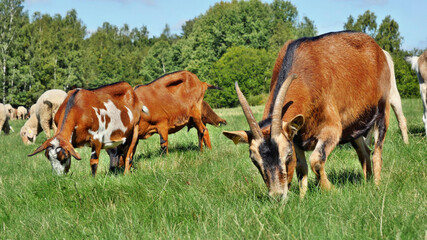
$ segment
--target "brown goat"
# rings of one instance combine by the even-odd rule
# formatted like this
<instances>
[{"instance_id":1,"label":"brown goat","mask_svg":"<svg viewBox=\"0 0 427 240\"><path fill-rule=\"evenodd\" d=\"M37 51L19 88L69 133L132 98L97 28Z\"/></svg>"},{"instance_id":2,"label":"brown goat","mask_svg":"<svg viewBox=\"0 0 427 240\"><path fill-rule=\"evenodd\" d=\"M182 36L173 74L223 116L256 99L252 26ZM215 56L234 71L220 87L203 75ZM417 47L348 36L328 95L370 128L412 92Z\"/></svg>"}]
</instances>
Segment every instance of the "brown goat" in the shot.
<instances>
[{"instance_id":1,"label":"brown goat","mask_svg":"<svg viewBox=\"0 0 427 240\"><path fill-rule=\"evenodd\" d=\"M32 156L46 149L45 155L50 161L54 172L58 174L68 173L71 163L71 155L79 161L81 158L74 148L88 145L92 148L92 152L90 162L92 174L96 174L101 149L107 149L122 146L125 154L125 173L129 171L132 157L138 138L138 127L142 105L129 83L121 82L90 90L80 89L73 90L69 92L67 97L59 108L55 118L58 127L54 136L46 141L29 156Z\"/></svg>"},{"instance_id":2,"label":"brown goat","mask_svg":"<svg viewBox=\"0 0 427 240\"><path fill-rule=\"evenodd\" d=\"M279 53L273 72L268 101L265 107L262 121L257 123L244 96L236 83L236 90L242 107L250 127L250 131L225 131L224 135L236 142L249 143L250 157L260 172L269 190L269 195L285 198L296 168L302 198L306 194L308 168L303 151L313 151L310 157L310 165L318 180L322 189L328 189L332 187L326 175L324 167L328 156L337 144L349 142L354 146L361 162L365 178L371 174L371 170L369 150L362 137L374 127L375 147L373 159L375 183L379 185L382 162L382 149L389 121L390 70L384 53L371 37L363 33L347 32L339 32L326 34L311 38L304 38L287 42Z\"/></svg>"},{"instance_id":3,"label":"brown goat","mask_svg":"<svg viewBox=\"0 0 427 240\"><path fill-rule=\"evenodd\" d=\"M207 83L201 82L196 75L188 71L179 71L173 73L167 74L146 85L139 85L134 88L136 93L148 110L148 114L143 114L139 126L139 139L145 139L156 133L160 134L160 143L163 150L168 152L168 134L173 134L189 124L197 129L199 137L199 145L201 152L203 148L202 140L207 148L211 148L209 133L202 119L203 105L203 99L206 89L217 88Z\"/></svg>"}]
</instances>

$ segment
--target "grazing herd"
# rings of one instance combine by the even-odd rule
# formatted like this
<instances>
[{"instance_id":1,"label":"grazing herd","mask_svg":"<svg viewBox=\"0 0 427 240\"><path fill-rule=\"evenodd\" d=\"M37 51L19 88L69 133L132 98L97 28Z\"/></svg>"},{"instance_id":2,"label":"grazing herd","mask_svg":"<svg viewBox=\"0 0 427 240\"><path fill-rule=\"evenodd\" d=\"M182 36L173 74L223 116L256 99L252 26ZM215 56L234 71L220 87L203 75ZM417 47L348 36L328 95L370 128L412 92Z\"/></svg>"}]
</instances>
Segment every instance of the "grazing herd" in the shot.
<instances>
[{"instance_id":1,"label":"grazing herd","mask_svg":"<svg viewBox=\"0 0 427 240\"><path fill-rule=\"evenodd\" d=\"M387 131L391 106L397 118L404 142L408 144L407 128L396 83L393 61L389 53L381 49L371 37L363 33L343 31L324 34L319 36L288 41L280 50L273 69L269 95L261 121L257 122L247 101L236 82L235 87L240 104L249 126L249 130L223 131L224 135L236 144L245 143L249 145L250 158L260 173L272 197L286 198L295 170L302 198L307 190L308 167L304 151L312 151L309 160L310 166L317 178L322 189L328 190L333 187L327 177L325 166L328 156L338 144L349 143L353 146L361 163L365 180L373 174L375 183L380 184L383 146ZM74 89L66 93L60 90L47 90L31 108L28 114L26 108L20 107L15 110L10 104L0 104L0 128L7 134L12 130L8 122L12 119L23 119L29 117L19 133L25 145L34 143L38 134L44 131L48 139L29 156L44 152L51 164L54 173L63 174L69 171L72 157L80 161L81 157L75 148L89 146L92 150L90 161L91 173L96 176L101 148L105 149L110 157L110 172L124 166L124 174L129 172L139 139L146 139L155 134L159 134L162 152L168 153L168 136L184 128L196 128L201 152L204 146L212 148L208 130L206 124L217 126L228 123L218 116L203 98L207 89L221 89L198 79L196 75L188 71L179 71L164 75L148 84L133 87L124 81L92 89ZM427 131L427 50L419 57L406 57L418 76L424 108L423 120ZM370 145L374 139L372 162L372 168ZM55 132L51 138L50 128Z\"/></svg>"}]
</instances>

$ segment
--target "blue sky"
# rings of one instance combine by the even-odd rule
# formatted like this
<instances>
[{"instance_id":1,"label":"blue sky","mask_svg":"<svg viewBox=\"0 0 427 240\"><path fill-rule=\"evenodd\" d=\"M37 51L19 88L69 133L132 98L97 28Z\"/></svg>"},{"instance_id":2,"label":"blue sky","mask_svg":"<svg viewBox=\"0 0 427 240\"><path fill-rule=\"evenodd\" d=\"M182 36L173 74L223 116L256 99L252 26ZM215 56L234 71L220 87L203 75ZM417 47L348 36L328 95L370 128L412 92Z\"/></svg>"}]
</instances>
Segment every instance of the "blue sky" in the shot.
<instances>
[{"instance_id":1,"label":"blue sky","mask_svg":"<svg viewBox=\"0 0 427 240\"><path fill-rule=\"evenodd\" d=\"M151 36L159 36L168 23L172 33L181 33L181 25L186 21L204 13L219 0L26 0L23 9L28 11L30 16L36 11L53 15L58 13L64 16L71 9L76 9L78 16L86 26L88 31L94 31L105 22L121 27L126 23L132 28L146 25ZM401 35L404 38L402 48L408 50L415 48L422 49L427 49L427 18L425 13L427 9L427 0L290 0L298 9L300 19L305 16L313 20L320 34L332 31L341 31L350 13L354 18L368 10L375 13L377 17L377 25L388 15L398 22ZM265 2L271 3L273 0L261 0Z\"/></svg>"}]
</instances>

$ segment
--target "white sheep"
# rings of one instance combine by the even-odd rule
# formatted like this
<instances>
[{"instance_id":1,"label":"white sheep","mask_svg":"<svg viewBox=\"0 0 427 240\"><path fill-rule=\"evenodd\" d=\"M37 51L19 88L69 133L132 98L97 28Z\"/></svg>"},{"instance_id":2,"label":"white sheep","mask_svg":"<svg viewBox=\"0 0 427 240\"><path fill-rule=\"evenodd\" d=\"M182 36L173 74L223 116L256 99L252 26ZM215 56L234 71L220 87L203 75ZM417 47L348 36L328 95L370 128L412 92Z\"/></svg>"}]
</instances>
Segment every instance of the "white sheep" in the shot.
<instances>
[{"instance_id":1,"label":"white sheep","mask_svg":"<svg viewBox=\"0 0 427 240\"><path fill-rule=\"evenodd\" d=\"M34 115L35 114L35 110L36 104L33 104L30 108L29 112L29 116Z\"/></svg>"},{"instance_id":2,"label":"white sheep","mask_svg":"<svg viewBox=\"0 0 427 240\"><path fill-rule=\"evenodd\" d=\"M24 144L29 144L34 143L38 134L43 130L45 133L47 138L50 138L50 131L51 127L56 133L56 126L54 122L54 117L59 107L67 96L65 92L61 90L54 89L47 91L40 96L35 105L33 105L34 109L34 113L32 113L30 108L30 117L21 129L20 134Z\"/></svg>"},{"instance_id":3,"label":"white sheep","mask_svg":"<svg viewBox=\"0 0 427 240\"><path fill-rule=\"evenodd\" d=\"M26 116L28 111L27 110L25 107L21 106L20 105L17 109L17 119L21 119L21 120L25 119Z\"/></svg>"},{"instance_id":4,"label":"white sheep","mask_svg":"<svg viewBox=\"0 0 427 240\"><path fill-rule=\"evenodd\" d=\"M0 134L2 130L3 132L4 130L5 134L9 134L10 129L9 120L9 115L7 113L7 109L6 111L5 105L0 103Z\"/></svg>"},{"instance_id":5,"label":"white sheep","mask_svg":"<svg viewBox=\"0 0 427 240\"><path fill-rule=\"evenodd\" d=\"M11 104L6 104L4 105L7 113L10 120L14 120L16 117L16 109L11 106Z\"/></svg>"}]
</instances>

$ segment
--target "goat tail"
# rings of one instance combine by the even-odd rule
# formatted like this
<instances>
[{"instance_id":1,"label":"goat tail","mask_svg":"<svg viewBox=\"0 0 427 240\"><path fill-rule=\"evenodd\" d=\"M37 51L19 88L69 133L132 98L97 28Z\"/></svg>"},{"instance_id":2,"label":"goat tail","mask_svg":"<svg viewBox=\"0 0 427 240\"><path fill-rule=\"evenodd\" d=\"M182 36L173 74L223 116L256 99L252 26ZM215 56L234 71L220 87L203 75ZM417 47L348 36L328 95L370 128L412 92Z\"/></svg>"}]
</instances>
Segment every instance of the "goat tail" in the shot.
<instances>
[{"instance_id":1,"label":"goat tail","mask_svg":"<svg viewBox=\"0 0 427 240\"><path fill-rule=\"evenodd\" d=\"M409 56L405 57L405 59L410 65L411 63L411 66L412 70L416 71L418 74L418 61L419 57L417 56Z\"/></svg>"},{"instance_id":2,"label":"goat tail","mask_svg":"<svg viewBox=\"0 0 427 240\"><path fill-rule=\"evenodd\" d=\"M219 90L223 90L221 87L212 85L207 83L208 89L214 89Z\"/></svg>"}]
</instances>

